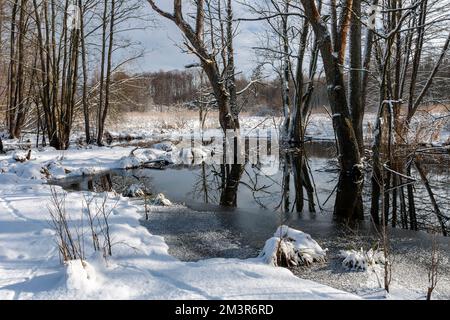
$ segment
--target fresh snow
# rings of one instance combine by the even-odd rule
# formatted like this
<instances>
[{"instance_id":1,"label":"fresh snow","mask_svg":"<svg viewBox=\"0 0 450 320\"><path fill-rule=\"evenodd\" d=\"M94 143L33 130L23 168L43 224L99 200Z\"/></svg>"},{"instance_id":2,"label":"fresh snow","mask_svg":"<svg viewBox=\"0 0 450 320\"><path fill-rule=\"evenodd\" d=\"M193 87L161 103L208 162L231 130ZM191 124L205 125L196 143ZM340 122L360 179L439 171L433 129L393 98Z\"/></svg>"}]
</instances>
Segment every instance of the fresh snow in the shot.
<instances>
[{"instance_id":1,"label":"fresh snow","mask_svg":"<svg viewBox=\"0 0 450 320\"><path fill-rule=\"evenodd\" d=\"M94 197L94 202L102 203L105 194L98 194L73 192L66 195L66 206L70 230L84 235L85 260L74 260L62 265L56 244L55 233L50 226L48 209L51 197L51 187L45 179L95 173L127 166L132 148L101 148L93 147L86 149L73 148L63 152L47 148L43 153L33 150L31 160L21 163L13 160L11 154L0 156L0 300L7 299L357 299L357 296L311 281L297 278L287 269L268 266L261 257L246 260L230 259L213 259L190 263L178 261L168 254L168 247L162 237L152 235L138 222L142 217L141 210L133 200L109 192L105 206L113 212L109 219L112 242L112 256L105 260L99 252L94 252L90 239L83 199ZM162 150L147 150L146 153L138 152L136 164L167 155ZM59 187L54 187L59 194L64 191Z\"/></svg>"},{"instance_id":2,"label":"fresh snow","mask_svg":"<svg viewBox=\"0 0 450 320\"><path fill-rule=\"evenodd\" d=\"M113 138L139 138L160 142L151 149L137 149L130 147L74 147L62 152L47 146L40 151L33 149L28 161L28 152L16 151L0 156L0 299L213 299L355 299L357 296L314 282L295 277L289 270L270 266L274 251L282 238L287 252L302 252L294 257L300 262L305 257L320 260L325 258L325 251L311 238L301 232L285 227L280 228L266 244L260 257L246 260L230 259L215 259L189 263L179 261L169 255L167 245L161 237L151 235L139 222L143 215L142 209L131 199L110 193L106 205L113 210L110 219L114 255L105 261L99 254L94 252L89 240L85 216L82 224L83 198L95 197L100 203L104 195L85 192L67 194L66 205L72 230L85 230L85 261L76 260L66 264L61 264L47 207L51 199L51 187L46 184L49 180L102 173L114 169L128 169L159 161L168 163L199 162L212 151L206 147L178 148L174 143L179 137L198 129L198 121L188 121L180 127L164 128L145 118L130 117L117 126L111 134ZM427 124L437 120L437 115L426 115L414 122L408 139L439 145L450 144L450 126L447 118L440 120L440 131L432 133L426 130ZM325 114L312 114L308 119L307 136L317 139L334 139L331 116ZM243 117L241 122L243 135L256 136L259 130L279 128L282 119L275 117ZM380 287L379 275L372 271L371 283L363 286L371 289L357 293L364 298L417 298L417 296L402 289L393 288L389 297L382 291L372 290ZM35 137L29 135L21 140L2 140L6 150L15 149L19 146L26 147L31 144ZM160 196L157 203L150 204L149 212L162 209L158 205L169 205L166 209L179 210L170 200ZM365 115L364 129L369 140L373 131L376 115ZM204 139L221 135L221 130L210 122ZM361 253L356 252L346 252L344 260L362 263ZM70 141L78 141L83 135L75 131ZM54 187L59 194L64 191L59 187ZM380 269L380 265L375 264L374 270Z\"/></svg>"},{"instance_id":3,"label":"fresh snow","mask_svg":"<svg viewBox=\"0 0 450 320\"><path fill-rule=\"evenodd\" d=\"M155 206L171 206L173 205L171 201L164 196L164 194L159 193L151 202L151 204Z\"/></svg>"},{"instance_id":4,"label":"fresh snow","mask_svg":"<svg viewBox=\"0 0 450 320\"><path fill-rule=\"evenodd\" d=\"M383 251L378 250L370 249L366 252L362 247L359 251L355 250L341 250L339 256L343 258L342 265L352 271L367 271L371 267L373 267L377 264L385 264L385 259Z\"/></svg>"}]
</instances>

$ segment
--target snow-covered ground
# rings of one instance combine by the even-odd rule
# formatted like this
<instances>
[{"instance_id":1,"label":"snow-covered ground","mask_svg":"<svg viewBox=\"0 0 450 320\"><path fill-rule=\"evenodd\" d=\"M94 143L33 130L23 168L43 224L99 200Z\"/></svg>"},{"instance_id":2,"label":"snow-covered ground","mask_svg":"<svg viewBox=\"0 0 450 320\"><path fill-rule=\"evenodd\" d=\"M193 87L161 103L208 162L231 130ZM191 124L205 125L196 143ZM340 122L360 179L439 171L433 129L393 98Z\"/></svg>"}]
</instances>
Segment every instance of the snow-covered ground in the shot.
<instances>
[{"instance_id":1,"label":"snow-covered ground","mask_svg":"<svg viewBox=\"0 0 450 320\"><path fill-rule=\"evenodd\" d=\"M192 131L196 132L200 130L200 124L196 116L186 117L180 120L171 122L174 124L168 126L166 122L152 115L148 116L140 114L130 113L119 123L113 124L109 132L112 137L124 139L128 137L135 138L148 139L158 137L162 137L166 139L175 139L180 135L189 135ZM263 133L264 130L279 129L283 122L283 117L242 116L240 120L242 134L246 136L256 136L258 130ZM318 139L334 139L334 135L333 131L331 118L326 114L314 114L309 118L306 135ZM220 136L222 132L216 117L212 115L206 119L205 128L209 135L213 135ZM369 116L370 119L375 117Z\"/></svg>"},{"instance_id":2,"label":"snow-covered ground","mask_svg":"<svg viewBox=\"0 0 450 320\"><path fill-rule=\"evenodd\" d=\"M289 269L300 278L310 280L361 296L366 299L401 299L424 300L428 286L428 274L431 258L431 241L427 233L400 229L391 229L391 246L392 278L389 295L384 290L384 257L382 251L370 251L379 241L378 236L369 232L366 228L349 231L348 226L337 225L318 214L312 221L306 217L290 221L290 226L313 235L315 242L311 243L306 234L290 229L288 236L289 240L279 247L292 262ZM231 216L229 212L218 209L213 212L200 212L189 209L176 210L170 207L153 211L144 225L154 234L163 236L169 247L169 253L183 261L197 261L207 257L239 257L243 259L257 256L259 252L268 263L272 262L273 253L278 247L274 245L282 234L273 231L279 222L270 212L239 209ZM450 300L450 243L448 238L438 237L440 256L438 284L432 298L438 300ZM365 248L363 255L368 263L365 270L355 270L344 264L343 250L350 253ZM308 254L312 248L320 260L326 249L326 261L304 266L304 262L298 263L297 254ZM302 244L307 244L308 251L301 250Z\"/></svg>"},{"instance_id":3,"label":"snow-covered ground","mask_svg":"<svg viewBox=\"0 0 450 320\"><path fill-rule=\"evenodd\" d=\"M201 126L196 112L192 111L185 113L175 111L160 113L156 112L146 113L128 113L121 115L120 119L109 124L107 129L106 136L114 140L131 140L136 139L140 140L161 141L169 140L175 141L182 137L190 136L192 132L199 133ZM413 118L408 136L409 141L437 145L450 145L450 117L444 113L420 113ZM271 116L269 117L242 115L240 121L242 135L251 137L269 130L278 131L284 120L280 117ZM325 113L313 113L307 118L306 137L318 140L335 140L331 116ZM6 139L7 135L3 134L3 143L6 150L21 147L25 149L36 144L36 134L28 133L23 135L22 140L14 140ZM215 114L210 114L205 122L206 137L221 137L222 133ZM364 138L369 145L372 140L376 119L376 114L366 114L363 123ZM84 136L82 125L73 130L71 137L72 145L83 142Z\"/></svg>"},{"instance_id":4,"label":"snow-covered ground","mask_svg":"<svg viewBox=\"0 0 450 320\"><path fill-rule=\"evenodd\" d=\"M155 149L136 150L132 153L134 147L76 147L74 143L68 151L57 151L51 148L39 150L33 148L28 161L26 152L16 151L20 142L32 143L32 135L30 141L4 140L5 148L16 150L0 156L0 299L180 299L355 299L360 297L316 282L299 278L286 269L273 267L265 263L263 257L244 260L232 259L215 259L196 262L182 262L170 256L163 238L151 234L138 222L143 216L142 207L128 198L113 193L99 194L71 192L66 195L65 206L68 216L70 230L77 235L84 235L82 243L85 261L75 260L65 264L61 263L54 230L51 226L49 210L51 206L52 189L47 180L97 173L114 169L132 168L151 161L176 161L192 152L171 152L162 145ZM130 116L110 131L111 136L162 140L175 140L178 135L187 134L198 128L197 120L184 120L174 127L150 121L144 117ZM84 200L93 197L95 203L101 203L106 198L106 207L112 210L109 222L112 239L112 256L105 260L99 253L94 251L90 240ZM328 115L318 114L311 117L307 134L315 138L333 139L331 120ZM258 130L277 128L281 122L278 118L246 117L241 120L244 134L251 135ZM443 134L434 137L434 142L444 143L448 137L446 127L442 126ZM221 133L215 122L208 122L209 134ZM365 126L368 131L374 116L366 118ZM82 136L76 131L71 138L75 142ZM53 187L62 196L63 190L59 187Z\"/></svg>"},{"instance_id":5,"label":"snow-covered ground","mask_svg":"<svg viewBox=\"0 0 450 320\"><path fill-rule=\"evenodd\" d=\"M195 113L184 115L177 117L175 112L174 118L168 126L169 121L164 119L169 115L164 114L159 116L155 113L150 114L130 113L125 115L123 119L119 122L110 126L110 133L113 138L135 138L148 139L158 137L166 139L174 139L180 135L186 135L193 131L200 131L200 125L197 117ZM434 113L427 113L423 112L418 114L412 120L410 127L409 140L423 143L438 144L450 144L450 119L448 115L436 112ZM313 113L307 118L306 136L314 139L335 140L331 116L326 113ZM248 136L256 135L257 130L279 129L283 121L283 117L273 117L251 116L243 115L240 119L242 134ZM376 118L376 114L371 113L365 115L363 123L363 129L366 141L368 142L372 141ZM216 115L211 115L206 119L205 128L210 135L220 136L221 132Z\"/></svg>"},{"instance_id":6,"label":"snow-covered ground","mask_svg":"<svg viewBox=\"0 0 450 320\"><path fill-rule=\"evenodd\" d=\"M243 260L233 259L214 259L191 263L181 262L170 256L163 238L151 235L139 222L142 217L141 209L129 199L112 193L107 195L106 208L113 210L109 220L112 243L112 255L105 260L99 252L94 252L89 236L83 199L96 196L100 204L105 194L72 193L66 194L65 205L70 229L77 235L83 235L82 245L85 261L75 260L65 264L61 263L54 230L51 226L49 212L51 205L51 186L45 183L47 177L60 178L64 176L91 173L114 168L122 168L129 163L129 156L132 148L93 148L87 149L70 149L64 152L48 149L41 152L32 150L31 159L22 163L17 161L23 155L10 153L0 157L0 299L199 299L355 299L357 296L311 281L298 278L286 269L269 266L260 258ZM154 150L147 153L153 157L165 156L162 151ZM60 196L64 191L58 187L53 187Z\"/></svg>"}]
</instances>

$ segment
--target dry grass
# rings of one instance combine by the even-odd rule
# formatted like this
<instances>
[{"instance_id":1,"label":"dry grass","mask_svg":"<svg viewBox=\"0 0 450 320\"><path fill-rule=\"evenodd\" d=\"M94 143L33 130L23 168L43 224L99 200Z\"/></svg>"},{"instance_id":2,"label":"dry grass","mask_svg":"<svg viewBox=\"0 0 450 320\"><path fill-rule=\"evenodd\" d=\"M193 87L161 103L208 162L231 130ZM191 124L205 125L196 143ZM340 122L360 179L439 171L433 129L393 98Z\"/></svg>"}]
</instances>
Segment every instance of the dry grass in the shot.
<instances>
[{"instance_id":1,"label":"dry grass","mask_svg":"<svg viewBox=\"0 0 450 320\"><path fill-rule=\"evenodd\" d=\"M191 126L193 121L199 122L199 115L198 111L182 109L174 109L165 111L141 112L134 112L126 113L123 120L129 123L134 123L143 124L154 123L156 128L167 129L187 129ZM207 129L218 127L218 112L214 111L210 111L208 114L207 120L205 124Z\"/></svg>"},{"instance_id":2,"label":"dry grass","mask_svg":"<svg viewBox=\"0 0 450 320\"><path fill-rule=\"evenodd\" d=\"M194 123L199 125L200 121L199 112L196 110L188 110L180 108L169 108L169 110L145 112L130 112L123 115L120 120L112 125L121 127L125 123L133 124L134 128L145 127L149 124L154 124L155 128L165 129L169 130L174 129L196 129L192 127ZM208 112L205 124L205 129L215 129L220 128L219 120L219 115L217 110L211 111ZM251 115L246 113L241 113L241 117L247 117Z\"/></svg>"}]
</instances>

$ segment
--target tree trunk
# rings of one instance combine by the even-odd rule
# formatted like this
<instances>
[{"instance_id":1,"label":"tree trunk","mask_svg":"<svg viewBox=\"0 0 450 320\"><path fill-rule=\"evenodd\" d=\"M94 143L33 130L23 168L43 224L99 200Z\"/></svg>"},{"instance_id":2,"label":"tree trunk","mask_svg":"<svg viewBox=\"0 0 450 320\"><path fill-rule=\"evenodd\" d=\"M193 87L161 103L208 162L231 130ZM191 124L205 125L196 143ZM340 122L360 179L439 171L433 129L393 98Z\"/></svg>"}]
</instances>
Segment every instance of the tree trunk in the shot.
<instances>
[{"instance_id":1,"label":"tree trunk","mask_svg":"<svg viewBox=\"0 0 450 320\"><path fill-rule=\"evenodd\" d=\"M336 133L339 153L340 172L334 211L336 216L348 219L355 218L363 218L363 213L357 204L361 193L362 188L363 176L362 167L358 144L353 128L346 97L344 80L342 72L340 68L339 56L333 55L333 47L331 42L331 38L326 25L322 19L314 3L306 0L301 0L307 16L315 32L321 53L328 86L328 95L333 116L333 126ZM340 48L345 47L342 43Z\"/></svg>"},{"instance_id":2,"label":"tree trunk","mask_svg":"<svg viewBox=\"0 0 450 320\"><path fill-rule=\"evenodd\" d=\"M303 24L299 47L298 54L295 78L295 99L291 117L288 136L289 136L289 141L296 146L300 146L302 144L304 136L303 127L303 119L302 108L305 101L303 93L304 80L303 75L303 67L304 55L306 50L309 27L309 22L305 19ZM312 60L310 63L314 63Z\"/></svg>"},{"instance_id":3,"label":"tree trunk","mask_svg":"<svg viewBox=\"0 0 450 320\"><path fill-rule=\"evenodd\" d=\"M362 69L361 90L361 97L360 106L363 114L358 114L353 119L357 118L358 122L361 126L361 131L363 128L362 123L364 116L364 112L367 101L367 95L369 80L369 71L372 57L374 32L372 29L368 29L366 36L364 56L364 61L362 66L363 70ZM377 5L379 0L373 0L372 4ZM360 148L361 146L360 142L359 144ZM361 142L364 143L364 141Z\"/></svg>"},{"instance_id":4,"label":"tree trunk","mask_svg":"<svg viewBox=\"0 0 450 320\"><path fill-rule=\"evenodd\" d=\"M16 18L19 4L19 0L15 0L12 9L11 25L10 36L10 45L9 66L8 85L9 83L8 91L7 114L7 118L10 137L13 138L14 128L14 117L15 107L16 81L16 54L15 50L16 46Z\"/></svg>"},{"instance_id":5,"label":"tree trunk","mask_svg":"<svg viewBox=\"0 0 450 320\"><path fill-rule=\"evenodd\" d=\"M301 154L299 155L291 155L291 162L293 167L293 171L295 191L295 200L296 210L298 213L303 212L304 205L303 178L303 155Z\"/></svg>"},{"instance_id":6,"label":"tree trunk","mask_svg":"<svg viewBox=\"0 0 450 320\"><path fill-rule=\"evenodd\" d=\"M349 104L352 118L352 122L359 148L360 155L364 155L363 123L364 111L364 106L362 102L361 92L362 88L361 77L362 62L361 53L361 24L360 20L361 14L361 0L353 0L352 16L351 20L349 53L350 57L350 69L351 67L349 78Z\"/></svg>"},{"instance_id":7,"label":"tree trunk","mask_svg":"<svg viewBox=\"0 0 450 320\"><path fill-rule=\"evenodd\" d=\"M65 107L64 116L62 120L62 133L61 139L66 149L69 146L70 134L72 126L74 109L75 105L75 97L77 89L79 52L80 32L79 28L75 28L71 30L69 52L68 67L66 84L67 82L66 95Z\"/></svg>"},{"instance_id":8,"label":"tree trunk","mask_svg":"<svg viewBox=\"0 0 450 320\"><path fill-rule=\"evenodd\" d=\"M230 101L230 110L232 115L234 119L238 119L239 115L239 109L237 101L237 93L235 81L235 62L234 57L233 34L233 18L232 1L228 0L227 3L227 89L229 93ZM238 122L237 124L239 129Z\"/></svg>"},{"instance_id":9,"label":"tree trunk","mask_svg":"<svg viewBox=\"0 0 450 320\"><path fill-rule=\"evenodd\" d=\"M81 15L80 20L80 27L81 47L81 51L82 67L83 75L82 98L83 112L85 128L86 143L89 144L91 143L89 108L87 98L88 75L87 70L87 57L86 46L84 36L85 38L84 23L85 11L82 5L82 0L78 0L78 5L81 11L80 14Z\"/></svg>"},{"instance_id":10,"label":"tree trunk","mask_svg":"<svg viewBox=\"0 0 450 320\"><path fill-rule=\"evenodd\" d=\"M281 78L282 92L283 112L284 120L282 130L283 130L282 135L283 139L289 139L288 135L291 112L290 99L290 74L291 66L289 52L288 20L289 6L289 0L284 2L284 14L286 14L282 16L282 29L283 57L282 59L283 63L282 80Z\"/></svg>"},{"instance_id":11,"label":"tree trunk","mask_svg":"<svg viewBox=\"0 0 450 320\"><path fill-rule=\"evenodd\" d=\"M110 104L110 91L112 72L112 56L114 41L115 12L116 0L111 0L111 13L110 22L109 39L107 59L106 79L105 86L105 102L102 115L101 122L101 133L99 130L98 142L100 146L102 144L103 132L108 112Z\"/></svg>"},{"instance_id":12,"label":"tree trunk","mask_svg":"<svg viewBox=\"0 0 450 320\"><path fill-rule=\"evenodd\" d=\"M22 129L25 119L25 114L26 108L24 98L24 87L25 83L24 74L24 40L27 27L26 17L27 15L26 10L27 0L22 0L20 4L19 27L19 35L17 43L17 52L18 56L17 71L17 83L14 107L16 111L15 123L14 123L12 135L15 138L19 138L21 134Z\"/></svg>"},{"instance_id":13,"label":"tree trunk","mask_svg":"<svg viewBox=\"0 0 450 320\"><path fill-rule=\"evenodd\" d=\"M101 61L101 65L99 85L99 97L97 115L97 144L102 147L102 143L104 130L103 126L104 124L102 121L103 116L104 92L105 67L106 53L106 40L107 20L108 4L108 0L104 0L103 18L102 37Z\"/></svg>"},{"instance_id":14,"label":"tree trunk","mask_svg":"<svg viewBox=\"0 0 450 320\"><path fill-rule=\"evenodd\" d=\"M289 155L287 155L284 160L283 167L282 196L283 208L283 212L285 213L289 213L290 211L290 159Z\"/></svg>"},{"instance_id":15,"label":"tree trunk","mask_svg":"<svg viewBox=\"0 0 450 320\"><path fill-rule=\"evenodd\" d=\"M220 199L220 205L228 207L237 207L237 194L239 185L243 170L243 166L239 164L233 164L231 165L222 165L222 171L224 175L223 180L224 178L224 183L221 194Z\"/></svg>"}]
</instances>

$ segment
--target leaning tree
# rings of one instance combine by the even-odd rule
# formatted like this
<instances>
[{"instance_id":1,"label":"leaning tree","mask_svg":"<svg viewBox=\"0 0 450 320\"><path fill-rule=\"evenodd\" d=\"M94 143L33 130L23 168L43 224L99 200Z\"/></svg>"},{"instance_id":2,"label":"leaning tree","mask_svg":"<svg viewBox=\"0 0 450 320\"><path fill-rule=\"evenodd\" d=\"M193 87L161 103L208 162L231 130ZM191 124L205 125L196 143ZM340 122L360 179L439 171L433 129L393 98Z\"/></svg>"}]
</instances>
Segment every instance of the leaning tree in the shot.
<instances>
[{"instance_id":1,"label":"leaning tree","mask_svg":"<svg viewBox=\"0 0 450 320\"><path fill-rule=\"evenodd\" d=\"M216 47L215 34L213 23L212 10L210 1L199 0L195 2L195 26L192 26L185 18L183 14L182 0L173 0L173 13L166 12L159 7L154 0L148 0L149 3L153 10L163 17L173 22L182 33L186 40L184 44L187 46L189 52L196 55L199 58L201 66L208 78L219 109L219 118L220 124L223 130L235 130L239 129L239 124L237 107L233 101L234 92L233 94L234 83L229 82L234 78L234 65L232 43L231 19L221 19L220 14L220 7L218 10L218 27L221 39L220 47ZM232 16L231 5L231 1L227 1L227 16ZM205 33L205 19L207 13L210 33ZM224 20L228 22L228 26L223 26ZM228 38L225 34L226 29L228 29ZM228 58L224 58L224 53L228 54ZM231 76L229 68L233 70Z\"/></svg>"}]
</instances>

